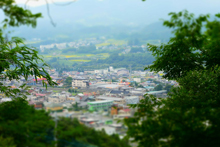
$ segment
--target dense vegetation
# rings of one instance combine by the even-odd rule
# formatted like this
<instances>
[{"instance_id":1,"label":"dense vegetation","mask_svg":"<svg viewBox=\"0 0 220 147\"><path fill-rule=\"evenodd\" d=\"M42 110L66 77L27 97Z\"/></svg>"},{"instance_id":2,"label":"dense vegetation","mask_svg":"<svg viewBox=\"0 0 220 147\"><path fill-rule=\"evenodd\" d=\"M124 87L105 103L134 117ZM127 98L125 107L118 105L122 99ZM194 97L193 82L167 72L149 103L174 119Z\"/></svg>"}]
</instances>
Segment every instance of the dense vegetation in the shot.
<instances>
[{"instance_id":1,"label":"dense vegetation","mask_svg":"<svg viewBox=\"0 0 220 147\"><path fill-rule=\"evenodd\" d=\"M219 146L219 136L220 110L219 106L220 102L219 92L220 84L219 79L220 75L219 60L219 38L220 22L218 21L219 15L216 15L217 18L213 21L208 21L208 15L202 15L194 19L194 15L184 11L185 12L174 13L170 13L171 17L171 21L165 21L164 25L174 29L174 35L167 44L163 44L160 46L150 45L150 49L156 58L152 65L151 65L146 68L155 71L165 71L165 78L176 80L179 84L179 86L171 89L171 91L166 99L158 99L153 96L145 95L145 99L141 100L141 103L136 105L132 105L132 107L136 107L138 110L133 118L127 119L126 118L125 123L128 127L128 136L136 138L134 140L138 142L140 147L145 146L183 147L188 146L192 147L199 146ZM201 31L204 26L206 31Z\"/></svg>"},{"instance_id":2,"label":"dense vegetation","mask_svg":"<svg viewBox=\"0 0 220 147\"><path fill-rule=\"evenodd\" d=\"M64 118L60 118L58 122L58 128L57 135L59 139L58 143L58 147L63 147L71 145L80 146L84 143L84 144L88 144L93 145L97 147L107 147L111 146L124 147L129 147L128 140L125 139L121 140L120 140L118 135L115 134L110 136L107 135L104 130L102 131L96 131L92 128L89 128L83 125L81 125L77 119ZM73 143L76 142L75 144Z\"/></svg>"},{"instance_id":3,"label":"dense vegetation","mask_svg":"<svg viewBox=\"0 0 220 147\"><path fill-rule=\"evenodd\" d=\"M149 53L142 53L130 54L126 54L118 55L116 52L115 54L111 54L110 57L109 57L105 59L100 59L96 61L92 61L87 63L83 63L81 66L82 68L86 68L86 69L90 68L93 69L102 68L106 68L110 66L113 66L114 68L118 68L122 67L129 68L129 65L131 65L133 70L143 70L143 67L150 64L154 61L154 57Z\"/></svg>"},{"instance_id":4,"label":"dense vegetation","mask_svg":"<svg viewBox=\"0 0 220 147\"><path fill-rule=\"evenodd\" d=\"M29 106L27 101L21 98L18 98L11 102L5 102L1 104L0 105L0 136L3 138L2 141L9 139L12 140L6 144L5 143L5 147L11 144L12 144L17 147L22 147L26 146L37 147L42 146L40 147L53 146L54 139L53 136L54 126L54 122L51 118L48 113L47 113L43 110L35 110L33 106Z\"/></svg>"}]
</instances>

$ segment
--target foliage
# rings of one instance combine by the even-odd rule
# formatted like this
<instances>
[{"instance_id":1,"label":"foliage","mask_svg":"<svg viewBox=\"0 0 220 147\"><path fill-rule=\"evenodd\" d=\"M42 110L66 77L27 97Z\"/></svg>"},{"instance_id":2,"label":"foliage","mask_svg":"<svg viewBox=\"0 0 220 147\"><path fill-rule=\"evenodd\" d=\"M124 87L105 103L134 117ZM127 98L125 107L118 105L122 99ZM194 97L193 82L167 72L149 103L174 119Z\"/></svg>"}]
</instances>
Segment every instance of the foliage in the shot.
<instances>
[{"instance_id":1,"label":"foliage","mask_svg":"<svg viewBox=\"0 0 220 147\"><path fill-rule=\"evenodd\" d=\"M46 71L46 69L48 66L38 55L35 49L24 44L23 39L16 37L8 38L2 36L7 35L3 33L8 26L13 27L17 27L23 25L30 25L33 27L37 26L36 20L41 17L41 13L33 14L32 15L31 11L25 9L15 4L14 0L2 0L0 3L0 7L3 11L5 15L5 19L3 21L3 26L0 30L0 59L1 63L0 68L0 75L2 80L15 80L19 81L22 76L27 80L29 76L33 76L37 81L37 77L42 77L47 79L47 84L51 85L55 85L56 83L52 81L52 79ZM0 145L21 147L26 146L38 147L41 146L53 146L52 140L45 139L47 135L53 135L53 122L49 115L45 111L41 110L37 111L32 107L28 105L27 101L23 99L29 93L22 92L21 88L22 89L26 89L25 84L16 89L12 89L8 86L4 85L2 81L0 83L0 92L4 92L7 97L15 98L13 101L0 104L0 131L1 141ZM42 82L46 85L46 80Z\"/></svg>"},{"instance_id":2,"label":"foliage","mask_svg":"<svg viewBox=\"0 0 220 147\"><path fill-rule=\"evenodd\" d=\"M67 77L65 81L64 80L65 86L70 87L72 87L72 83L73 79L72 77Z\"/></svg>"},{"instance_id":3,"label":"foliage","mask_svg":"<svg viewBox=\"0 0 220 147\"><path fill-rule=\"evenodd\" d=\"M23 9L23 8L19 6L14 3L14 0L1 0L0 7L3 11L5 15L6 16L4 20L3 19L4 28L8 26L17 27L21 25L31 25L32 27L36 27L36 22L37 18L38 18L42 17L41 13L33 14L32 13L30 10Z\"/></svg>"},{"instance_id":4,"label":"foliage","mask_svg":"<svg viewBox=\"0 0 220 147\"><path fill-rule=\"evenodd\" d=\"M60 118L58 122L58 128L57 135L60 140L59 142L58 140L58 147L62 147L70 145L69 142L74 142L76 143L75 146L80 146L91 145L103 147L107 147L111 146L118 147L129 147L128 142L127 140L120 140L118 135L114 135L108 136L105 132L101 131L96 131L92 128L89 128L84 125L80 124L78 120L76 119L71 120L70 118ZM65 140L66 142L62 141Z\"/></svg>"},{"instance_id":5,"label":"foliage","mask_svg":"<svg viewBox=\"0 0 220 147\"><path fill-rule=\"evenodd\" d=\"M130 46L135 46L140 45L140 41L136 38L134 39L130 39L127 44Z\"/></svg>"},{"instance_id":6,"label":"foliage","mask_svg":"<svg viewBox=\"0 0 220 147\"><path fill-rule=\"evenodd\" d=\"M160 84L158 84L154 89L155 91L159 91L163 89L163 86Z\"/></svg>"},{"instance_id":7,"label":"foliage","mask_svg":"<svg viewBox=\"0 0 220 147\"><path fill-rule=\"evenodd\" d=\"M66 54L67 52L68 54L72 52L76 52L78 50L75 48L69 48L68 49L64 49L63 48L62 53Z\"/></svg>"},{"instance_id":8,"label":"foliage","mask_svg":"<svg viewBox=\"0 0 220 147\"><path fill-rule=\"evenodd\" d=\"M79 53L91 53L96 50L96 46L94 45L90 45L88 46L80 46L78 51L76 52Z\"/></svg>"},{"instance_id":9,"label":"foliage","mask_svg":"<svg viewBox=\"0 0 220 147\"><path fill-rule=\"evenodd\" d=\"M220 22L216 19L220 16L216 15L215 21L208 21L209 15L201 15L197 18L194 18L194 14L190 14L186 11L183 12L175 13L170 13L171 19L170 21L164 21L164 25L170 28L172 28L175 30L173 32L175 36L171 38L168 44L162 44L161 46L149 45L149 50L153 52L153 54L156 58L152 65L149 66L145 69L150 69L157 72L162 71L166 73L163 77L170 79L177 79L184 76L191 70L210 69L214 66L219 64L220 53L218 47L219 49L219 42L220 34L218 33L220 28ZM202 30L205 26L205 31Z\"/></svg>"},{"instance_id":10,"label":"foliage","mask_svg":"<svg viewBox=\"0 0 220 147\"><path fill-rule=\"evenodd\" d=\"M181 147L188 146L218 146L219 142L218 138L219 136L219 125L220 121L219 116L220 116L219 109L220 98L219 95L219 84L217 79L220 75L219 69L212 71L209 70L205 71L190 71L185 77L180 79L179 82L181 86L177 88L174 88L167 99L158 99L152 96L145 95L145 99L140 101L142 102L138 105L134 105L131 107L135 107L139 110L132 119L125 119L125 123L128 127L128 135L135 138L135 141L139 141L139 146L177 146Z\"/></svg>"},{"instance_id":11,"label":"foliage","mask_svg":"<svg viewBox=\"0 0 220 147\"><path fill-rule=\"evenodd\" d=\"M192 18L194 16L186 11L183 13L170 13L171 17L171 21L165 21L164 25L174 28L175 37L171 38L168 44L164 44L159 47L150 45L150 49L156 57L154 64L147 67L154 71L163 71L166 73L164 77L170 79L176 79L180 86L171 89L171 91L165 99L159 99L153 96L145 95L145 99L141 100L140 104L134 105L130 106L139 110L135 113L134 117L124 120L128 128L127 136L132 137L140 146L147 146L151 147L158 146L180 147L189 146L218 146L220 142L217 138L219 138L220 108L219 110L220 98L219 92L220 84L220 76L219 59L218 46L219 22L215 20L211 22L207 20L208 16L200 16L196 19ZM206 31L202 32L202 27L206 22Z\"/></svg>"},{"instance_id":12,"label":"foliage","mask_svg":"<svg viewBox=\"0 0 220 147\"><path fill-rule=\"evenodd\" d=\"M4 138L1 138L6 144L8 139L12 143L8 145L15 145L18 147L22 147L26 146L37 147L52 146L53 144L53 137L51 141L47 139L46 136L53 136L54 123L48 113L47 113L43 110L36 110L31 106L29 106L27 101L23 99L19 98L16 99L10 102L5 102L1 104L0 105L0 135Z\"/></svg>"},{"instance_id":13,"label":"foliage","mask_svg":"<svg viewBox=\"0 0 220 147\"><path fill-rule=\"evenodd\" d=\"M79 107L77 101L74 105L73 103L73 110L75 111L79 111L83 109Z\"/></svg>"},{"instance_id":14,"label":"foliage","mask_svg":"<svg viewBox=\"0 0 220 147\"><path fill-rule=\"evenodd\" d=\"M108 58L104 59L98 59L97 61L93 61L81 64L80 67L96 69L99 68L106 68L110 66L112 66L115 68L123 67L128 68L129 68L129 64L131 64L133 70L141 70L147 65L151 64L154 60L153 56L151 54L147 53L138 53L134 54L118 55L118 53L113 53L115 54L111 54Z\"/></svg>"},{"instance_id":15,"label":"foliage","mask_svg":"<svg viewBox=\"0 0 220 147\"><path fill-rule=\"evenodd\" d=\"M80 92L76 89L68 89L68 92L73 93L77 93Z\"/></svg>"},{"instance_id":16,"label":"foliage","mask_svg":"<svg viewBox=\"0 0 220 147\"><path fill-rule=\"evenodd\" d=\"M138 83L134 81L135 82L132 82L128 85L132 87L137 87L138 85Z\"/></svg>"},{"instance_id":17,"label":"foliage","mask_svg":"<svg viewBox=\"0 0 220 147\"><path fill-rule=\"evenodd\" d=\"M4 138L0 136L0 147L16 147L16 145L14 143L12 138Z\"/></svg>"},{"instance_id":18,"label":"foliage","mask_svg":"<svg viewBox=\"0 0 220 147\"><path fill-rule=\"evenodd\" d=\"M144 52L142 48L143 47L132 47L130 51L130 53L139 53L137 52L143 53Z\"/></svg>"},{"instance_id":19,"label":"foliage","mask_svg":"<svg viewBox=\"0 0 220 147\"><path fill-rule=\"evenodd\" d=\"M168 91L166 92L170 92L172 87L172 85L168 84L167 83L163 89Z\"/></svg>"},{"instance_id":20,"label":"foliage","mask_svg":"<svg viewBox=\"0 0 220 147\"><path fill-rule=\"evenodd\" d=\"M49 66L37 55L37 51L27 46L23 42L23 40L17 37L12 37L11 40L3 37L3 29L0 29L0 59L1 63L0 68L0 75L1 79L19 80L22 75L27 81L29 76L34 76L36 80L38 76L39 77L43 77L47 79L47 83L51 85L55 85L56 84L45 70ZM5 28L8 26L16 27L22 25L30 25L35 28L36 24L36 19L41 17L41 13L33 14L28 10L26 10L14 4L14 0L4 0L0 2L0 7L3 11L6 17L3 22ZM21 93L20 89L10 89L10 87L4 85L0 81L0 91L5 93L9 97L18 97L18 92L20 97L26 97L24 93ZM21 85L19 88L23 89L26 85ZM46 84L45 82L42 83Z\"/></svg>"}]
</instances>

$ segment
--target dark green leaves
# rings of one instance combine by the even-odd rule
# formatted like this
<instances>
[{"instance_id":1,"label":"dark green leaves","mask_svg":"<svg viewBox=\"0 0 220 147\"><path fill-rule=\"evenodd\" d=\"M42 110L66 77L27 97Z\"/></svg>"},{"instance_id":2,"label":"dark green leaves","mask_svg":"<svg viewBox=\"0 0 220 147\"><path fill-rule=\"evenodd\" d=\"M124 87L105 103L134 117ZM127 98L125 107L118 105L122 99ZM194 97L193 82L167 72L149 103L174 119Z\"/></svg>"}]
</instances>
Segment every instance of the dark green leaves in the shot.
<instances>
[{"instance_id":1,"label":"dark green leaves","mask_svg":"<svg viewBox=\"0 0 220 147\"><path fill-rule=\"evenodd\" d=\"M182 12L176 13L173 12L169 14L171 17L170 21L164 21L164 25L174 29L173 33L175 36L171 38L169 42L160 46L149 45L149 50L152 52L156 59L153 64L144 69L150 69L153 71L163 71L166 73L164 77L170 79L177 79L181 77L185 76L188 71L196 69L198 70L203 69L207 66L206 64L208 59L206 50L211 50L211 48L206 47L209 43L207 34L202 31L205 23L207 24L209 16L207 15L201 15L195 19L193 14L189 14L186 10Z\"/></svg>"}]
</instances>

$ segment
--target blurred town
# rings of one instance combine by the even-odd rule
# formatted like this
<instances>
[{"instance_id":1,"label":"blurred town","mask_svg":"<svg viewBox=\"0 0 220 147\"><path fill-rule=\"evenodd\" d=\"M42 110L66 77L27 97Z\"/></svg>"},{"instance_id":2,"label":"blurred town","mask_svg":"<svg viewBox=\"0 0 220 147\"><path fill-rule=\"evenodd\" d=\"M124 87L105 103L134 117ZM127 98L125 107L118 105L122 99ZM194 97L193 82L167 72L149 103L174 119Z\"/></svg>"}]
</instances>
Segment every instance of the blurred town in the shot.
<instances>
[{"instance_id":1,"label":"blurred town","mask_svg":"<svg viewBox=\"0 0 220 147\"><path fill-rule=\"evenodd\" d=\"M126 132L126 128L120 120L134 116L135 109L130 108L129 104L138 104L143 99L145 94L153 95L162 98L166 98L168 92L172 86L176 86L179 84L174 81L169 81L162 78L163 72L158 73L147 71L132 71L131 69L110 67L106 69L82 72L74 71L60 73L54 69L47 69L47 71L58 85L53 87L48 86L47 88L42 86L42 82L47 80L38 76L37 80L33 77L31 77L26 81L22 76L20 81L11 80L13 81L6 80L2 82L10 87L13 88L17 88L22 84L26 83L30 87L27 91L30 95L27 96L28 103L36 109L44 109L49 112L52 117L59 119L59 116L65 117L76 118L82 123L97 130L105 130L107 134L119 134L122 138ZM3 92L0 95L0 102L11 101L12 99L5 96Z\"/></svg>"}]
</instances>

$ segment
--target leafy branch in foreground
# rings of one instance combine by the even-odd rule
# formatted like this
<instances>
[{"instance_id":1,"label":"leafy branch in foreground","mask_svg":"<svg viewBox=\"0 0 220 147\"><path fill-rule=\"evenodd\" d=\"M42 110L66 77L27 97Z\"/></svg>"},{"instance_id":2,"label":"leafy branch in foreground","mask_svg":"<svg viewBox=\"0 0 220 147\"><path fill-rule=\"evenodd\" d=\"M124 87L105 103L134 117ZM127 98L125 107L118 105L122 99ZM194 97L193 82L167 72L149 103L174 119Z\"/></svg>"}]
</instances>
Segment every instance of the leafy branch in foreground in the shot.
<instances>
[{"instance_id":1,"label":"leafy branch in foreground","mask_svg":"<svg viewBox=\"0 0 220 147\"><path fill-rule=\"evenodd\" d=\"M165 78L172 79L177 79L186 75L189 71L193 70L197 70L210 69L215 65L219 65L220 57L220 52L219 48L220 44L220 27L219 15L216 16L214 21L209 21L209 15L201 15L195 19L193 14L188 13L187 11L176 13L170 13L171 18L170 21L164 21L164 25L175 30L173 32L174 35L167 44L163 44L159 46L151 45L149 43L149 50L152 52L156 59L152 64L144 69L149 69L156 72L161 71L165 71Z\"/></svg>"},{"instance_id":2,"label":"leafy branch in foreground","mask_svg":"<svg viewBox=\"0 0 220 147\"><path fill-rule=\"evenodd\" d=\"M37 77L42 77L46 78L49 85L55 85L56 83L52 81L52 79L48 73L44 70L49 66L43 61L43 59L39 57L36 50L28 47L24 44L22 39L15 37L14 36L11 40L7 42L3 37L0 37L0 59L1 63L0 68L0 73L1 79L15 80L19 81L21 77L24 77L27 81L29 76L34 76L37 81ZM16 97L17 97L19 92L20 96L25 96L25 94L22 94L19 89L10 89L10 87L6 86L1 83L0 84L0 91L5 93L7 95L5 96ZM22 89L26 86L24 84L18 87ZM46 81L45 84L47 85Z\"/></svg>"},{"instance_id":3,"label":"leafy branch in foreground","mask_svg":"<svg viewBox=\"0 0 220 147\"><path fill-rule=\"evenodd\" d=\"M0 8L3 12L6 18L2 22L3 26L0 30L0 63L1 61L0 68L0 78L3 80L7 79L10 80L19 80L22 76L27 80L29 76L34 76L36 80L38 76L39 77L43 77L47 79L47 84L44 80L44 84L55 85L56 83L52 81L51 77L49 75L45 70L48 66L37 54L38 53L36 50L25 45L22 39L17 37L13 37L9 42L7 38L3 37L3 31L9 26L13 27L17 27L23 25L31 25L32 27L36 27L37 21L38 18L42 17L41 13L34 14L29 10L23 8L17 5L14 0L0 0ZM3 85L3 82L0 82L0 92L6 93L6 96L15 98L16 97L26 97L26 93L22 93L20 89L26 88L25 84L21 85L20 87L12 90L9 86Z\"/></svg>"}]
</instances>

